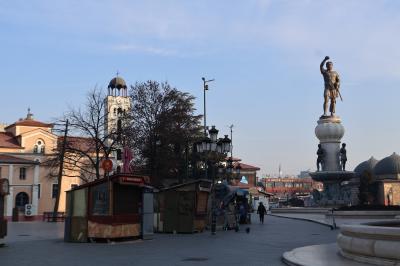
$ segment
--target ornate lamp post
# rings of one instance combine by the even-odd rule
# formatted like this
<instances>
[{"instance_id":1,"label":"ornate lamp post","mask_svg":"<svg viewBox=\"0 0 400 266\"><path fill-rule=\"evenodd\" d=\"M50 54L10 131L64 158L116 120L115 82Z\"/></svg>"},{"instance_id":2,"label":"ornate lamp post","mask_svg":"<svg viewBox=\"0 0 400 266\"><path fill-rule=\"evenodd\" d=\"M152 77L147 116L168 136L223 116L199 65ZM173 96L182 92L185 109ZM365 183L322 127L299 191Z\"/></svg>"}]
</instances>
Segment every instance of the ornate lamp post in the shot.
<instances>
[{"instance_id":1,"label":"ornate lamp post","mask_svg":"<svg viewBox=\"0 0 400 266\"><path fill-rule=\"evenodd\" d=\"M206 115L206 92L208 89L208 84L206 84L215 80L215 79L206 80L203 76L202 78L203 82L204 98L204 133L205 137L207 134Z\"/></svg>"},{"instance_id":2,"label":"ornate lamp post","mask_svg":"<svg viewBox=\"0 0 400 266\"><path fill-rule=\"evenodd\" d=\"M226 134L223 139L218 139L218 130L213 126L208 132L211 138L206 137L200 142L196 143L197 152L204 154L206 165L205 172L206 170L206 177L208 177L207 173L208 171L207 166L210 161L214 166L215 160L216 155L222 155L226 156L226 155L230 150L231 141ZM216 229L216 222L214 186L215 182L215 173L216 172L212 171L212 191L211 226L211 234L215 235Z\"/></svg>"}]
</instances>

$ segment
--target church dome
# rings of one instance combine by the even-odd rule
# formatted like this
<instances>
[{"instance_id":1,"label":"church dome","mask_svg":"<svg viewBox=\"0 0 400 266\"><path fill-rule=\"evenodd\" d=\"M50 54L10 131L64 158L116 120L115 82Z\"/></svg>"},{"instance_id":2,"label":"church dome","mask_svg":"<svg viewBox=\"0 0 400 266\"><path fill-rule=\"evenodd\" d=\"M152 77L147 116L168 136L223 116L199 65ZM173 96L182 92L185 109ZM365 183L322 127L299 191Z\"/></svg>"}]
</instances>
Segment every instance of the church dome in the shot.
<instances>
[{"instance_id":1,"label":"church dome","mask_svg":"<svg viewBox=\"0 0 400 266\"><path fill-rule=\"evenodd\" d=\"M376 165L374 169L375 176L376 175L395 175L400 174L400 156L395 153L393 153L393 154L379 161Z\"/></svg>"},{"instance_id":2,"label":"church dome","mask_svg":"<svg viewBox=\"0 0 400 266\"><path fill-rule=\"evenodd\" d=\"M116 76L118 77L114 77L109 83L108 88L115 89L127 89L126 83L125 82L123 78Z\"/></svg>"},{"instance_id":3,"label":"church dome","mask_svg":"<svg viewBox=\"0 0 400 266\"><path fill-rule=\"evenodd\" d=\"M374 172L374 168L378 162L379 161L374 158L375 157L371 157L370 159L361 163L357 166L355 167L354 171L358 177L364 174L364 172L372 173Z\"/></svg>"}]
</instances>

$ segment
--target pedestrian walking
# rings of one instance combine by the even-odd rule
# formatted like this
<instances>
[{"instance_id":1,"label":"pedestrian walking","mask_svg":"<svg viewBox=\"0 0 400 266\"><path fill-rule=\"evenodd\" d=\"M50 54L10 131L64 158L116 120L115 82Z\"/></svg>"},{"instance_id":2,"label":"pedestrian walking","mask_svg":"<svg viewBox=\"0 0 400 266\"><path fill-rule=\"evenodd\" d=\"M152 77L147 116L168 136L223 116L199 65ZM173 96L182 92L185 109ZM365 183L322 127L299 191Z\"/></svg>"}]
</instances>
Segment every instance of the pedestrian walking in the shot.
<instances>
[{"instance_id":1,"label":"pedestrian walking","mask_svg":"<svg viewBox=\"0 0 400 266\"><path fill-rule=\"evenodd\" d=\"M262 202L260 202L257 210L257 214L259 214L260 222L261 223L263 224L264 222L264 216L267 210L266 209Z\"/></svg>"}]
</instances>

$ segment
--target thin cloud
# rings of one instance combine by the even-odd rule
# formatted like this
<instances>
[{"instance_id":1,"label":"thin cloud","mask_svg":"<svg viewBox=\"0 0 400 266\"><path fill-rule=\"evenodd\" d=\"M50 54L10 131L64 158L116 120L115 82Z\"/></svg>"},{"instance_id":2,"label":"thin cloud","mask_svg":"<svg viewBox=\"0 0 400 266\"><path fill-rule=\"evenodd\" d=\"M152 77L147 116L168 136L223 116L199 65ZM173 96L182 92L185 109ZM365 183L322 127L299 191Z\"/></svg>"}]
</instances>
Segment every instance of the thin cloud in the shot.
<instances>
[{"instance_id":1,"label":"thin cloud","mask_svg":"<svg viewBox=\"0 0 400 266\"><path fill-rule=\"evenodd\" d=\"M179 55L177 51L163 48L152 47L148 46L142 46L130 44L118 44L120 45L115 45L111 47L112 50L122 52L144 53L149 54L163 56L177 56Z\"/></svg>"}]
</instances>

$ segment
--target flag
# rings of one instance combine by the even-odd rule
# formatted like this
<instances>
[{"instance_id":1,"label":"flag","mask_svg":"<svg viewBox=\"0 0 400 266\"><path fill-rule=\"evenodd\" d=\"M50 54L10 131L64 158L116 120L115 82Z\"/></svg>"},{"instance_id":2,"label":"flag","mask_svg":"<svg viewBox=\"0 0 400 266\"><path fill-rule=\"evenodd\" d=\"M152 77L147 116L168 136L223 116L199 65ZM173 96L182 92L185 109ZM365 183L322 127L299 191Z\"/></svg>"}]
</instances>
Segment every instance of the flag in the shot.
<instances>
[{"instance_id":1,"label":"flag","mask_svg":"<svg viewBox=\"0 0 400 266\"><path fill-rule=\"evenodd\" d=\"M131 171L129 165L130 167L130 165L131 160L132 162L133 156L131 149L128 147L124 147L123 154L123 172L126 173L130 173Z\"/></svg>"}]
</instances>

